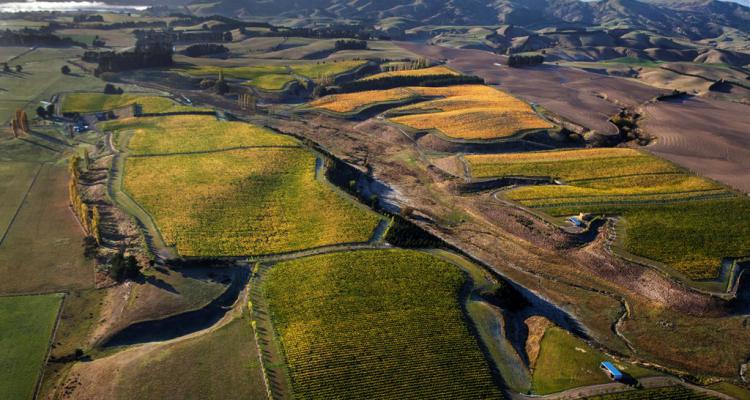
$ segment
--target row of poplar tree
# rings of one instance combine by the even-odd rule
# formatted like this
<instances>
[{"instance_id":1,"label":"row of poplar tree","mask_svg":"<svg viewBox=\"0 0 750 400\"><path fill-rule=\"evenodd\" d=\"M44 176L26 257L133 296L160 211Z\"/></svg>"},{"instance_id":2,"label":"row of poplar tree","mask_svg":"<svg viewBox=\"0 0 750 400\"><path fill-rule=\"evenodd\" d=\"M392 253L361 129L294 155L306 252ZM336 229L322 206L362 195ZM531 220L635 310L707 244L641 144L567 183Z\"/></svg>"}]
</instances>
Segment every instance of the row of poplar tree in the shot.
<instances>
[{"instance_id":1,"label":"row of poplar tree","mask_svg":"<svg viewBox=\"0 0 750 400\"><path fill-rule=\"evenodd\" d=\"M14 137L18 137L20 133L29 133L29 127L28 118L26 112L22 109L17 109L15 113L14 117L11 121L11 125Z\"/></svg>"},{"instance_id":2,"label":"row of poplar tree","mask_svg":"<svg viewBox=\"0 0 750 400\"><path fill-rule=\"evenodd\" d=\"M69 187L70 204L73 210L80 222L86 234L92 237L96 240L97 244L101 245L101 240L100 223L101 219L99 210L96 206L90 207L84 202L77 183L80 176L81 167L88 169L90 164L89 152L85 150L83 158L77 155L72 156L69 160L69 170L70 174Z\"/></svg>"}]
</instances>

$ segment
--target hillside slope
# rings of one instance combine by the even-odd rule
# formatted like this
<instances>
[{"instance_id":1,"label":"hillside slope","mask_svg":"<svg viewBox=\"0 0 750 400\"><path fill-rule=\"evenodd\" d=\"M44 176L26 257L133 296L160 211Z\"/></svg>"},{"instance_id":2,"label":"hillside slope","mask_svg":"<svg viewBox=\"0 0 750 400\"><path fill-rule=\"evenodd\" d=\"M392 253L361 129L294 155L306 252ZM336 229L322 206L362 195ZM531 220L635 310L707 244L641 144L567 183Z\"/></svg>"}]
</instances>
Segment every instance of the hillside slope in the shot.
<instances>
[{"instance_id":1,"label":"hillside slope","mask_svg":"<svg viewBox=\"0 0 750 400\"><path fill-rule=\"evenodd\" d=\"M717 37L727 29L735 29L746 32L750 31L750 8L717 0L606 0L587 2L576 0L496 0L490 1L466 0L381 0L376 2L365 0L223 0L201 8L201 14L217 13L234 16L258 17L263 16L276 16L294 18L340 18L379 21L393 16L413 21L414 25L470 25L511 24L531 27L558 26L563 25L625 27L647 30L670 36L677 35L696 39Z\"/></svg>"}]
</instances>

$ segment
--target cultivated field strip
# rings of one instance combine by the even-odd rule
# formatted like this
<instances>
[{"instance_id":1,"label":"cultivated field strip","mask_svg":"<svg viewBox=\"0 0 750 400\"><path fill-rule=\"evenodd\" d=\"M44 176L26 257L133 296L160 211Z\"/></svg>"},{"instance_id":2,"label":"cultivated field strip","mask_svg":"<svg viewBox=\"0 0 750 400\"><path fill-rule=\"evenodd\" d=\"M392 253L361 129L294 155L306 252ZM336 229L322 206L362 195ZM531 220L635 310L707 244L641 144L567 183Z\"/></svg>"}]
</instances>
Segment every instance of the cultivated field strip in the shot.
<instances>
[{"instance_id":1,"label":"cultivated field strip","mask_svg":"<svg viewBox=\"0 0 750 400\"><path fill-rule=\"evenodd\" d=\"M338 113L351 113L375 104L392 102L406 100L412 98L417 98L419 95L410 88L393 88L395 89L378 90L350 93L329 95L316 100L310 103L311 106L317 108Z\"/></svg>"},{"instance_id":2,"label":"cultivated field strip","mask_svg":"<svg viewBox=\"0 0 750 400\"><path fill-rule=\"evenodd\" d=\"M666 264L693 279L713 279L718 276L722 258L746 256L750 250L743 242L750 240L750 218L745 210L750 209L750 201L724 186L691 174L666 161L633 149L615 148L552 151L512 154L470 155L465 157L474 178L505 177L549 177L559 184L514 187L501 193L504 198L557 217L587 213L623 216L620 229L626 234L620 239L625 250L633 254ZM725 215L720 225L710 222Z\"/></svg>"},{"instance_id":3,"label":"cultivated field strip","mask_svg":"<svg viewBox=\"0 0 750 400\"><path fill-rule=\"evenodd\" d=\"M459 298L465 279L457 267L426 254L403 250L371 250L315 256L277 264L264 278L263 289L289 365L295 397L308 399L339 398L390 398L399 399L422 398L449 399L501 398L476 339L472 337L465 325Z\"/></svg>"},{"instance_id":4,"label":"cultivated field strip","mask_svg":"<svg viewBox=\"0 0 750 400\"><path fill-rule=\"evenodd\" d=\"M102 130L113 131L121 135L128 132L130 136L127 146L129 155L135 156L186 153L195 153L247 147L276 147L301 146L298 141L289 137L276 134L269 130L258 126L237 122L222 121L213 116L201 115L182 115L174 116L131 118L107 122L99 125Z\"/></svg>"},{"instance_id":5,"label":"cultivated field strip","mask_svg":"<svg viewBox=\"0 0 750 400\"><path fill-rule=\"evenodd\" d=\"M380 220L379 216L338 193L315 177L315 155L301 146L297 140L250 124L220 121L210 116L183 115L125 119L104 124L103 129L113 131L128 151L124 164L123 190L146 211L157 226L166 244L175 247L181 256L261 256L350 243L367 243ZM162 155L163 151L171 151L171 155Z\"/></svg>"},{"instance_id":6,"label":"cultivated field strip","mask_svg":"<svg viewBox=\"0 0 750 400\"><path fill-rule=\"evenodd\" d=\"M347 60L345 61L318 63L307 63L288 65L229 66L224 67L211 65L195 66L177 71L192 76L217 78L221 73L227 78L244 80L244 85L255 87L262 90L281 90L294 81L299 77L303 79L317 79L328 76L336 76L357 69L367 62L360 60Z\"/></svg>"},{"instance_id":7,"label":"cultivated field strip","mask_svg":"<svg viewBox=\"0 0 750 400\"><path fill-rule=\"evenodd\" d=\"M418 76L416 77L429 76L454 75L458 76L460 73L450 68L443 66L435 66L433 67L425 68L383 72L360 79L364 81L395 77L405 77Z\"/></svg>"},{"instance_id":8,"label":"cultivated field strip","mask_svg":"<svg viewBox=\"0 0 750 400\"><path fill-rule=\"evenodd\" d=\"M344 243L368 241L379 220L378 216L362 209L315 179L313 167L316 158L306 149L268 149L237 150L218 153L142 158L130 158L126 161L125 190L153 216L166 241L176 246L182 256L234 256L271 254Z\"/></svg>"},{"instance_id":9,"label":"cultivated field strip","mask_svg":"<svg viewBox=\"0 0 750 400\"><path fill-rule=\"evenodd\" d=\"M504 138L528 131L552 128L551 124L539 117L528 104L504 92L482 85L458 85L446 87L411 87L330 95L312 102L311 106L339 113L347 113L380 103L422 98L426 100L393 109L388 112L389 120L417 130L435 130L450 138L469 140L483 140Z\"/></svg>"}]
</instances>

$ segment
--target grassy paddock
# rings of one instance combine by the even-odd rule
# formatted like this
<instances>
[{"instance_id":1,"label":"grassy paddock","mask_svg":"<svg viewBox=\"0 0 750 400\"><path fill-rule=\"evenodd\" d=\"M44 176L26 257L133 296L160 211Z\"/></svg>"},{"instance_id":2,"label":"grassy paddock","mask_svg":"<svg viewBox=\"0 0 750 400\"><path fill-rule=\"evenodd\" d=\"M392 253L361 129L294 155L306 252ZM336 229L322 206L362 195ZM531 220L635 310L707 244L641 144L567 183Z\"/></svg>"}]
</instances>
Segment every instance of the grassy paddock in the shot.
<instances>
[{"instance_id":1,"label":"grassy paddock","mask_svg":"<svg viewBox=\"0 0 750 400\"><path fill-rule=\"evenodd\" d=\"M38 163L0 162L0 238L4 235L30 187L40 167Z\"/></svg>"},{"instance_id":2,"label":"grassy paddock","mask_svg":"<svg viewBox=\"0 0 750 400\"><path fill-rule=\"evenodd\" d=\"M0 297L0 355L0 398L9 399L32 399L38 377L46 357L50 339L57 317L62 299L62 295L50 295L7 297Z\"/></svg>"},{"instance_id":3,"label":"grassy paddock","mask_svg":"<svg viewBox=\"0 0 750 400\"><path fill-rule=\"evenodd\" d=\"M727 394L734 397L739 400L750 400L750 390L728 382L720 382L707 386L711 389L719 392Z\"/></svg>"},{"instance_id":4,"label":"grassy paddock","mask_svg":"<svg viewBox=\"0 0 750 400\"><path fill-rule=\"evenodd\" d=\"M245 85L256 87L263 90L280 90L297 79L297 75L309 79L316 79L325 76L336 76L353 70L365 64L365 61L357 60L349 60L349 61L310 63L287 65L228 66L202 65L180 70L179 71L193 76L204 77L218 77L221 72L225 77L230 78L245 80Z\"/></svg>"},{"instance_id":5,"label":"grassy paddock","mask_svg":"<svg viewBox=\"0 0 750 400\"><path fill-rule=\"evenodd\" d=\"M615 362L597 350L591 348L586 343L559 327L549 327L544 334L532 378L532 389L534 393L542 395L559 392L576 387L607 383L611 381L598 366L604 360L613 362L624 372L636 378L653 375L653 372L636 366Z\"/></svg>"},{"instance_id":6,"label":"grassy paddock","mask_svg":"<svg viewBox=\"0 0 750 400\"><path fill-rule=\"evenodd\" d=\"M354 398L501 398L478 344L465 325L458 295L466 279L457 267L427 254L403 250L363 251L316 256L277 264L264 278L263 289L289 365L295 396L302 398L327 398L339 396Z\"/></svg>"},{"instance_id":7,"label":"grassy paddock","mask_svg":"<svg viewBox=\"0 0 750 400\"><path fill-rule=\"evenodd\" d=\"M44 164L39 174L5 239L0 246L0 276L4 276L0 283L0 293L52 292L67 289L82 289L91 287L94 283L93 261L84 258L82 248L83 233L81 227L68 206L67 169L63 165Z\"/></svg>"},{"instance_id":8,"label":"grassy paddock","mask_svg":"<svg viewBox=\"0 0 750 400\"><path fill-rule=\"evenodd\" d=\"M101 90L104 84L101 80L85 73L77 67L65 61L83 53L81 48L38 48L11 62L11 66L20 65L24 68L22 73L15 73L3 74L0 82L0 122L4 123L10 120L17 108L24 108L30 116L35 115L35 110L41 100L49 100L54 94L74 90ZM63 65L68 65L72 72L66 76L59 71Z\"/></svg>"},{"instance_id":9,"label":"grassy paddock","mask_svg":"<svg viewBox=\"0 0 750 400\"><path fill-rule=\"evenodd\" d=\"M239 317L219 329L188 340L180 341L162 348L158 351L146 353L127 366L116 379L116 392L120 399L149 398L250 399L265 400L267 395L263 380L263 376L249 319L245 317Z\"/></svg>"},{"instance_id":10,"label":"grassy paddock","mask_svg":"<svg viewBox=\"0 0 750 400\"><path fill-rule=\"evenodd\" d=\"M214 116L196 115L180 115L174 116L131 118L106 122L99 125L100 129L118 132L129 131L133 133L128 143L127 151L133 155L170 154L209 151L240 147L255 147L298 146L299 142L287 136L279 135L267 129L258 126L237 122L219 121Z\"/></svg>"},{"instance_id":11,"label":"grassy paddock","mask_svg":"<svg viewBox=\"0 0 750 400\"><path fill-rule=\"evenodd\" d=\"M201 111L212 111L209 109L192 107L182 105L169 98L153 95L125 93L120 95L99 93L69 93L64 95L62 105L62 112L67 113L91 113L103 111L108 111L129 106L135 104L139 104L142 108L142 113L154 113L158 114L163 113Z\"/></svg>"}]
</instances>

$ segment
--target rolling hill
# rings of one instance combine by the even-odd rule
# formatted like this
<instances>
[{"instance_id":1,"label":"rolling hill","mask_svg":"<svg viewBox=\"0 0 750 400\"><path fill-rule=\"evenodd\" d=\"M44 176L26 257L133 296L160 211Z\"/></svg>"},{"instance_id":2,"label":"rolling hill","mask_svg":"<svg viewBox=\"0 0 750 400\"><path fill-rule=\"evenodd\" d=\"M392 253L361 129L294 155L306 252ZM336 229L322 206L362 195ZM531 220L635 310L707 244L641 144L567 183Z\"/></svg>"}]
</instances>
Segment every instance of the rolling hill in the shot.
<instances>
[{"instance_id":1,"label":"rolling hill","mask_svg":"<svg viewBox=\"0 0 750 400\"><path fill-rule=\"evenodd\" d=\"M750 32L750 8L738 4L715 0L606 0L586 2L578 0L496 0L492 1L468 0L384 0L375 2L366 0L275 0L222 0L200 8L203 14L217 13L233 16L257 17L270 16L293 18L320 18L353 19L374 22L396 18L413 25L487 25L510 24L534 28L570 26L582 27L586 26L621 27L645 30L668 36L680 36L695 40L717 37L730 29Z\"/></svg>"}]
</instances>

